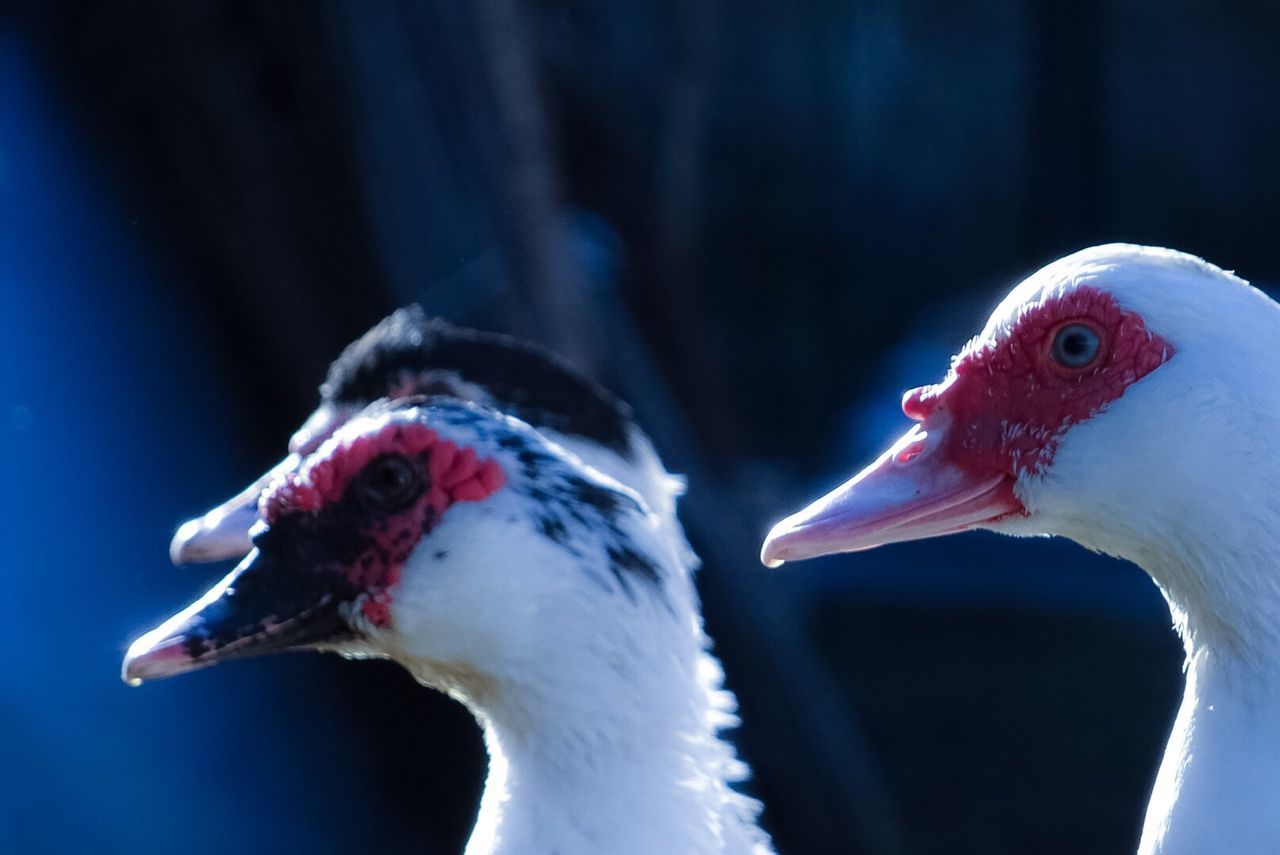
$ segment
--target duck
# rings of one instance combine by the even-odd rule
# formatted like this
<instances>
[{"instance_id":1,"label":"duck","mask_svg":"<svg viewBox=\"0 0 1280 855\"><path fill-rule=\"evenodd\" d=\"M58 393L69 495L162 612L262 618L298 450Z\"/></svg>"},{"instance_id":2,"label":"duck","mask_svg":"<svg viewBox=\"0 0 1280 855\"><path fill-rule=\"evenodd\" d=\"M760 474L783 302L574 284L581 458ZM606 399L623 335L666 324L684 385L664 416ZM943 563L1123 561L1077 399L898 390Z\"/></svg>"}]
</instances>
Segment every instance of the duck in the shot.
<instances>
[{"instance_id":1,"label":"duck","mask_svg":"<svg viewBox=\"0 0 1280 855\"><path fill-rule=\"evenodd\" d=\"M721 732L736 722L718 661L710 654L689 566L642 495L591 466L523 421L467 399L414 396L374 402L344 422L261 491L249 552L238 566L196 601L135 641L124 658L121 676L131 684L182 674L238 658L294 650L332 651L346 657L394 659L423 684L457 699L471 711L484 732L490 767L468 853L769 853L772 844L758 822L760 804L733 788L748 772Z\"/></svg>"},{"instance_id":2,"label":"duck","mask_svg":"<svg viewBox=\"0 0 1280 855\"><path fill-rule=\"evenodd\" d=\"M292 435L285 458L238 494L179 526L170 543L170 559L176 565L205 563L242 558L250 549L248 532L258 519L258 499L271 481L292 470L347 420L377 400L426 394L472 401L520 419L600 471L640 493L672 539L680 543L685 561L695 566L699 560L686 539L677 514L677 503L685 488L684 479L666 471L649 436L638 423L629 405L549 350L514 336L459 326L427 313L416 303L394 311L345 348L332 364L319 388L319 404Z\"/></svg>"},{"instance_id":3,"label":"duck","mask_svg":"<svg viewBox=\"0 0 1280 855\"><path fill-rule=\"evenodd\" d=\"M979 529L1019 536L1056 535L1141 566L1162 591L1186 653L1184 692L1142 823L1140 855L1244 854L1280 852L1280 630L1280 456L1273 447L1280 428L1280 305L1238 276L1187 253L1163 248L1111 243L1082 250L1045 266L1011 289L979 333L958 352L941 381L905 392L901 409L914 424L876 460L841 485L771 528L760 556L769 565Z\"/></svg>"}]
</instances>

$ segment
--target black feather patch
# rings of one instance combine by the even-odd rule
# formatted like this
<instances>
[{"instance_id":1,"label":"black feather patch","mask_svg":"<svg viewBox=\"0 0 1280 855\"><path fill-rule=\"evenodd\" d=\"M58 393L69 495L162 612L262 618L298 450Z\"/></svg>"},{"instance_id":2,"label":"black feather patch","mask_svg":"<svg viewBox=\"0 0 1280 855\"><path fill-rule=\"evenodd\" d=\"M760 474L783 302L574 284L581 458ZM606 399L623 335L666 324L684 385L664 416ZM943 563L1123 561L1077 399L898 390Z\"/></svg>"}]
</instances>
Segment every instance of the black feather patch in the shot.
<instances>
[{"instance_id":1,"label":"black feather patch","mask_svg":"<svg viewBox=\"0 0 1280 855\"><path fill-rule=\"evenodd\" d=\"M631 599L635 599L633 580L649 585L662 593L663 579L659 564L636 547L622 525L627 515L644 515L648 511L633 494L590 479L558 465L561 461L548 452L529 444L517 454L524 480L520 488L534 503L535 509L530 520L535 531L576 557L582 558L584 545L594 542L600 545L599 559L603 560L618 588Z\"/></svg>"},{"instance_id":2,"label":"black feather patch","mask_svg":"<svg viewBox=\"0 0 1280 855\"><path fill-rule=\"evenodd\" d=\"M632 451L629 432L633 417L627 405L547 351L531 343L507 336L457 327L426 315L418 305L397 311L345 349L331 367L320 394L325 402L357 407L392 394L407 394L401 386L408 380L414 387L408 393L467 397L451 378L479 387L492 398L482 402L534 425L594 441L630 459Z\"/></svg>"}]
</instances>

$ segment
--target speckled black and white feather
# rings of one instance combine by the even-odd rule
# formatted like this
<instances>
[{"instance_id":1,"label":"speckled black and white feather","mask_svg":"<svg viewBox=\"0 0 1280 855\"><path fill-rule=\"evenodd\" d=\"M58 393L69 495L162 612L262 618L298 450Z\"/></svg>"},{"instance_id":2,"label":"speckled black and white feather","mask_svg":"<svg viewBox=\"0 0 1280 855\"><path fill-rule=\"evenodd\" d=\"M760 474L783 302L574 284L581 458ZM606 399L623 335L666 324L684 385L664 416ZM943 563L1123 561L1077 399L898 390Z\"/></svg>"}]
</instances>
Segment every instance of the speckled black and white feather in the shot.
<instances>
[{"instance_id":1,"label":"speckled black and white feather","mask_svg":"<svg viewBox=\"0 0 1280 855\"><path fill-rule=\"evenodd\" d=\"M694 567L699 561L688 545L676 513L676 502L685 489L683 480L666 472L648 436L636 422L630 406L544 348L514 337L460 327L429 315L415 305L394 312L345 349L334 362L321 389L320 413L352 413L378 399L424 395L470 401L519 419L598 470L639 493L660 519L669 536L681 544L683 560Z\"/></svg>"},{"instance_id":2,"label":"speckled black and white feather","mask_svg":"<svg viewBox=\"0 0 1280 855\"><path fill-rule=\"evenodd\" d=\"M731 788L747 771L718 732L734 724L733 699L722 687L722 671L709 651L689 568L642 496L587 465L519 420L470 403L436 398L375 404L345 425L331 441L340 442L400 419L422 420L443 438L499 462L507 476L506 486L481 502L455 504L413 552L392 598L392 629L361 628L363 640L332 646L349 655L388 655L405 665L423 682L452 694L470 707L484 727L492 763L471 852L764 853L769 840L755 823L759 805Z\"/></svg>"},{"instance_id":3,"label":"speckled black and white feather","mask_svg":"<svg viewBox=\"0 0 1280 855\"><path fill-rule=\"evenodd\" d=\"M170 556L176 564L242 557L249 549L248 531L256 519L257 497L269 482L292 469L341 425L374 401L426 395L468 401L515 417L594 468L637 491L661 520L668 537L681 545L683 559L691 568L698 564L676 515L676 503L684 488L683 480L666 472L651 443L625 403L545 349L514 337L457 327L411 306L391 314L346 348L333 363L320 390L321 402L290 441L290 455L263 477L229 501L180 526L173 540Z\"/></svg>"}]
</instances>

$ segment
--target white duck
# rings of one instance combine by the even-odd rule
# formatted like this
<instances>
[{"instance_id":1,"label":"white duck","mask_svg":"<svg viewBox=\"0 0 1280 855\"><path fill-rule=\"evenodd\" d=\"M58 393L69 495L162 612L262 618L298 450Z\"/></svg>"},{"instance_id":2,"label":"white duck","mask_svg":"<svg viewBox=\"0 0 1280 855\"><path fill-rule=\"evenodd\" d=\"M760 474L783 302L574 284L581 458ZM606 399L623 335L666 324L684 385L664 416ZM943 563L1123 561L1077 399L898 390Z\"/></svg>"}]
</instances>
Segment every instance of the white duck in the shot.
<instances>
[{"instance_id":1,"label":"white duck","mask_svg":"<svg viewBox=\"0 0 1280 855\"><path fill-rule=\"evenodd\" d=\"M1274 446L1280 431L1280 306L1241 279L1197 258L1166 249L1110 244L1075 253L1040 270L1016 287L998 307L983 331L958 354L943 382L906 392L902 409L918 424L856 477L771 530L761 555L768 564L981 528L1017 535L1053 534L1137 563L1151 575L1165 595L1187 653L1185 694L1149 803L1139 851L1145 855L1280 853L1280 456Z\"/></svg>"},{"instance_id":2,"label":"white duck","mask_svg":"<svg viewBox=\"0 0 1280 855\"><path fill-rule=\"evenodd\" d=\"M756 823L758 804L730 787L746 770L717 732L734 720L717 661L708 654L694 589L680 550L637 494L589 467L524 423L464 401L420 398L378 403L351 419L263 493L252 551L234 571L194 604L133 643L122 666L125 679L134 683L193 670L232 658L293 649L333 650L350 657L389 657L406 666L421 682L452 695L470 708L483 728L491 764L477 823L467 853L765 853L770 843Z\"/></svg>"},{"instance_id":3,"label":"white duck","mask_svg":"<svg viewBox=\"0 0 1280 855\"><path fill-rule=\"evenodd\" d=\"M426 394L475 402L520 419L602 472L638 492L661 519L669 537L680 542L687 562L697 564L676 515L676 503L684 488L683 480L666 472L648 436L633 419L631 407L550 352L530 342L500 334L459 327L429 316L417 305L395 311L346 348L332 364L320 389L320 404L289 442L289 454L257 481L231 499L179 527L169 550L174 564L241 558L250 548L248 532L257 519L259 495L272 480L293 469L347 420L376 400Z\"/></svg>"}]
</instances>

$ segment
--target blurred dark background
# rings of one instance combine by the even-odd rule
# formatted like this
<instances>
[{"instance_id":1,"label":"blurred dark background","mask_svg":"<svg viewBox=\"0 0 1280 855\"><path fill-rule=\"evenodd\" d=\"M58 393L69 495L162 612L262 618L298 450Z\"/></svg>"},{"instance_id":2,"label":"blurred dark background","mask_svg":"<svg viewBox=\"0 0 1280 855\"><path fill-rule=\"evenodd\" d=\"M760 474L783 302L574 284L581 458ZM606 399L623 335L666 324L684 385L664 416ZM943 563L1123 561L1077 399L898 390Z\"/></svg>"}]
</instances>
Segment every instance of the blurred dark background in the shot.
<instances>
[{"instance_id":1,"label":"blurred dark background","mask_svg":"<svg viewBox=\"0 0 1280 855\"><path fill-rule=\"evenodd\" d=\"M168 567L166 543L176 523L225 498L281 456L332 356L391 308L413 301L456 321L547 341L634 403L671 468L692 476L683 518L707 564L699 577L709 624L747 722L737 733L780 851L795 853L1130 853L1181 686L1180 650L1158 591L1138 570L1062 543L966 535L765 572L754 559L767 524L846 476L901 430L900 390L942 376L947 359L1019 276L1080 246L1119 239L1168 245L1201 254L1261 284L1279 279L1280 144L1280 5L1240 0L980 0L959 5L900 0L615 2L72 2L0 3L0 406L4 592L0 644L0 852L456 852L468 833L483 772L483 748L467 713L389 665L307 655L247 662L130 691L116 677L126 643L226 570Z\"/></svg>"}]
</instances>

